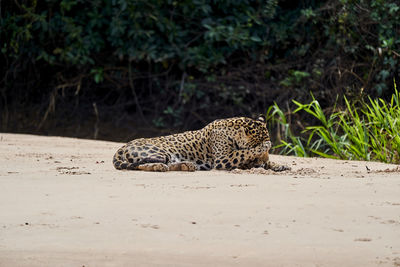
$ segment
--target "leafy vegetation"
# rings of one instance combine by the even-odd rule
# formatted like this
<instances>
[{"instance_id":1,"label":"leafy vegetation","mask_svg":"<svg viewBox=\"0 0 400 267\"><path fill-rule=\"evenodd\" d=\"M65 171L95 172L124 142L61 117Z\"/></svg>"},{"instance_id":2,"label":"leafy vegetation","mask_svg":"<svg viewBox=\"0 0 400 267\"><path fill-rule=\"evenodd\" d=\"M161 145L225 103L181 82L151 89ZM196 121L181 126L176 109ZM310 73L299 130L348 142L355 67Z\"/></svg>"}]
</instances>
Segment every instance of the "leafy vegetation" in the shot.
<instances>
[{"instance_id":1,"label":"leafy vegetation","mask_svg":"<svg viewBox=\"0 0 400 267\"><path fill-rule=\"evenodd\" d=\"M61 127L74 130L61 130L62 134L91 137L79 131L99 120L99 138L126 140L141 134L140 126L160 132L160 128L180 130L197 128L216 118L257 114L275 102L282 107L294 98L301 102L306 102L311 91L323 109L333 106L337 95L348 94L348 100L361 99L367 95L388 100L393 92L390 81L399 75L400 39L400 5L397 0L324 0L320 1L250 0L228 1L122 0L48 0L40 1L17 0L0 2L0 125L2 131L25 131L50 134ZM127 127L125 136L113 136L111 129ZM347 104L341 96L336 104L342 108Z\"/></svg>"},{"instance_id":2,"label":"leafy vegetation","mask_svg":"<svg viewBox=\"0 0 400 267\"><path fill-rule=\"evenodd\" d=\"M328 114L323 111L319 103L315 98L308 104L302 104L294 100L292 101L297 107L293 113L304 112L313 117L319 124L307 127L302 131L302 136L296 136L293 132L285 114L276 104L270 107L268 111L268 117L273 124L278 124L283 134L283 138L280 143L273 149L281 149L281 153L288 154L292 154L303 157L312 156L319 156L329 158L341 159L372 160L400 164L400 96L395 86L395 91L388 102L381 98L373 99L369 97L367 101L363 101L359 103L351 102L344 96L344 100L346 104L344 109L335 109Z\"/></svg>"}]
</instances>

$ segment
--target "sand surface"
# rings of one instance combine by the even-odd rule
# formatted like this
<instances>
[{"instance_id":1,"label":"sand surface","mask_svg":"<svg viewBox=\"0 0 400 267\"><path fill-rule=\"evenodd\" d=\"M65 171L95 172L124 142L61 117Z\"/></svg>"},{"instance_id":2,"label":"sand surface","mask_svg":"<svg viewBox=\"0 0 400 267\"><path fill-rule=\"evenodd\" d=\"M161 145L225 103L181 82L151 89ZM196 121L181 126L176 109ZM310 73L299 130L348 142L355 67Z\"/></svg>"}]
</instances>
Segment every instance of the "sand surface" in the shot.
<instances>
[{"instance_id":1,"label":"sand surface","mask_svg":"<svg viewBox=\"0 0 400 267\"><path fill-rule=\"evenodd\" d=\"M0 133L0 266L73 266L77 267L106 266L400 266L400 170L398 166L369 162L271 156L272 161L289 164L294 170L284 173L274 173L256 170L227 172L217 171L188 173L180 172L158 173L115 170L111 163L112 156L121 143Z\"/></svg>"}]
</instances>

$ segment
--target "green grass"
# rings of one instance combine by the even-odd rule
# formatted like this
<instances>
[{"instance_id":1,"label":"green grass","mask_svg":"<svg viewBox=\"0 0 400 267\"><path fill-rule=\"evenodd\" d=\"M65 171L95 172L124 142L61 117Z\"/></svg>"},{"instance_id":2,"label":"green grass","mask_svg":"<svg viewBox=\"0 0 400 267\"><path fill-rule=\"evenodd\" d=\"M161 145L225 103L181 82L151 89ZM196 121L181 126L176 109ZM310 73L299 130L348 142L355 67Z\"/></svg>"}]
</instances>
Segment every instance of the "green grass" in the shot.
<instances>
[{"instance_id":1,"label":"green grass","mask_svg":"<svg viewBox=\"0 0 400 267\"><path fill-rule=\"evenodd\" d=\"M288 117L292 114L287 115L275 104L268 109L267 116L269 122L278 128L278 138L280 143L272 149L278 151L282 154L289 154L303 157L316 156L338 159L377 161L400 164L400 98L395 83L394 88L394 93L391 97L390 103L380 98L374 99L368 98L357 105L344 97L345 107L341 110L334 107L330 114L326 114L321 107L318 101L312 95L312 101L306 105L293 100L296 107L293 113L306 112L307 116L312 116L319 124L305 127L305 128L298 137L294 134Z\"/></svg>"}]
</instances>

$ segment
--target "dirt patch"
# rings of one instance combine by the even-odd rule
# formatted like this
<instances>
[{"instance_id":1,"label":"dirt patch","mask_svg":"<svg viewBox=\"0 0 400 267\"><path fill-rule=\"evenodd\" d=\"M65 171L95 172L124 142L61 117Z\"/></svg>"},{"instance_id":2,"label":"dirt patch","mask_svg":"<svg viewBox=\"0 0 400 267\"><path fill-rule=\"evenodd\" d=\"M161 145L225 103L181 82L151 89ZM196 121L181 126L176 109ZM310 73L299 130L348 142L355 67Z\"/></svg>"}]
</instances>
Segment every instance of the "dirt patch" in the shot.
<instances>
[{"instance_id":1,"label":"dirt patch","mask_svg":"<svg viewBox=\"0 0 400 267\"><path fill-rule=\"evenodd\" d=\"M300 176L316 177L319 173L321 171L316 168L310 168L302 167L300 168L282 171L275 171L270 169L258 168L253 168L245 170L237 169L232 170L231 173L238 174L248 174L269 175L291 175L295 177L293 178L297 178Z\"/></svg>"},{"instance_id":2,"label":"dirt patch","mask_svg":"<svg viewBox=\"0 0 400 267\"><path fill-rule=\"evenodd\" d=\"M393 168L387 168L383 170L373 170L370 172L381 173L391 173L400 172L400 166L397 166Z\"/></svg>"},{"instance_id":3,"label":"dirt patch","mask_svg":"<svg viewBox=\"0 0 400 267\"><path fill-rule=\"evenodd\" d=\"M84 171L79 170L79 167L57 167L56 170L61 174L72 175L76 175L91 174L90 172Z\"/></svg>"}]
</instances>

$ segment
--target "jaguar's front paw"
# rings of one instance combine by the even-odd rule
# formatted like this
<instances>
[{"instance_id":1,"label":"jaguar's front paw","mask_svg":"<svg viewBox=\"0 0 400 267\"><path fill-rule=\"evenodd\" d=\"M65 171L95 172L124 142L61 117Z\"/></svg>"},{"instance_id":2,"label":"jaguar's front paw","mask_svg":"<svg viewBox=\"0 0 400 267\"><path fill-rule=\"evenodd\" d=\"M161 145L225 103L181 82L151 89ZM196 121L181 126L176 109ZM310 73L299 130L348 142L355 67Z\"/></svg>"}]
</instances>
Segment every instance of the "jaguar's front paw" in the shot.
<instances>
[{"instance_id":1,"label":"jaguar's front paw","mask_svg":"<svg viewBox=\"0 0 400 267\"><path fill-rule=\"evenodd\" d=\"M265 164L264 168L266 169L270 169L275 172L280 172L284 171L291 170L291 167L290 167L286 165L281 165L271 162L267 162L269 163Z\"/></svg>"}]
</instances>

